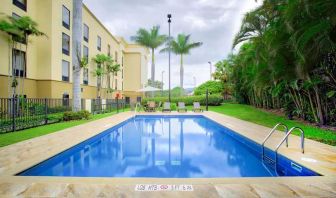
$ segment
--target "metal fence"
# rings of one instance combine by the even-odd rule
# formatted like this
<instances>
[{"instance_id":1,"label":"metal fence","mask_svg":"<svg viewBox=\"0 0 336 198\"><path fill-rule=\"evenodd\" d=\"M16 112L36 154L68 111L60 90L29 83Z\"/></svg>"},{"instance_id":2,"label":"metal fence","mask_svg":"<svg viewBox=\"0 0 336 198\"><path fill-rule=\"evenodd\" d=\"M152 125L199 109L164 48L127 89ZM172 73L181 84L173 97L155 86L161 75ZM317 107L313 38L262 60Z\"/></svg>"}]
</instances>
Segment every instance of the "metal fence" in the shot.
<instances>
[{"instance_id":1,"label":"metal fence","mask_svg":"<svg viewBox=\"0 0 336 198\"><path fill-rule=\"evenodd\" d=\"M0 98L0 133L14 131L28 128L59 121L59 117L57 114L67 111L71 110L71 99L52 99L30 98Z\"/></svg>"},{"instance_id":2,"label":"metal fence","mask_svg":"<svg viewBox=\"0 0 336 198\"><path fill-rule=\"evenodd\" d=\"M63 113L67 111L71 111L72 101L71 99L52 99L30 98L0 98L0 133L3 133L20 130L38 126L57 122L61 121ZM91 99L91 109L87 109L86 100L82 98L81 105L82 110L87 110L94 114L101 113L124 110L126 106L125 100L99 99Z\"/></svg>"},{"instance_id":3,"label":"metal fence","mask_svg":"<svg viewBox=\"0 0 336 198\"><path fill-rule=\"evenodd\" d=\"M92 99L91 102L91 113L96 114L105 113L114 111L118 112L122 110L123 112L128 105L125 99Z\"/></svg>"}]
</instances>

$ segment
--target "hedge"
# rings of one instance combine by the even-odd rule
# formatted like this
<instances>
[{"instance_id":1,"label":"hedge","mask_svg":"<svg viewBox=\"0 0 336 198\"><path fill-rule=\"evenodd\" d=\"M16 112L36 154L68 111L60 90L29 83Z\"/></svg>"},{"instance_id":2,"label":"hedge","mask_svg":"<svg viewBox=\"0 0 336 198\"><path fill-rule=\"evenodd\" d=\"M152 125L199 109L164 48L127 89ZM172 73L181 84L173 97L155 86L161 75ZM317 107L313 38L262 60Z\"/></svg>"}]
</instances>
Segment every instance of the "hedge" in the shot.
<instances>
[{"instance_id":1,"label":"hedge","mask_svg":"<svg viewBox=\"0 0 336 198\"><path fill-rule=\"evenodd\" d=\"M200 96L192 96L176 97L172 97L171 100L172 103L184 102L186 106L187 105L193 105L193 102L200 102L201 105L206 105L206 96L204 95ZM209 95L208 100L208 105L211 106L220 106L223 101L223 97L219 95ZM144 104L148 102L149 101L155 101L156 103L169 101L168 100L168 97L156 97L152 98L145 98L142 100L142 104Z\"/></svg>"}]
</instances>

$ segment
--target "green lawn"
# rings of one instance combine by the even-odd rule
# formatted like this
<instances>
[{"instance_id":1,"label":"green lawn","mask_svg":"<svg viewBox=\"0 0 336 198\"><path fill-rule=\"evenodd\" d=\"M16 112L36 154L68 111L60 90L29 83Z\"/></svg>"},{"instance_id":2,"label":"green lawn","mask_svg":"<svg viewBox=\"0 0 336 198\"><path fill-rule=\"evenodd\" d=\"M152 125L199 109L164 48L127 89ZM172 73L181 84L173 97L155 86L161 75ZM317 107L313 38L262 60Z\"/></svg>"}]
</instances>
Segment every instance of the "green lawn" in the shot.
<instances>
[{"instance_id":1,"label":"green lawn","mask_svg":"<svg viewBox=\"0 0 336 198\"><path fill-rule=\"evenodd\" d=\"M1 147L12 144L29 139L40 136L44 135L58 131L71 127L79 125L85 123L89 122L106 117L107 117L111 115L116 114L116 112L110 112L112 113L99 114L93 115L91 119L87 120L83 120L64 122L53 124L46 125L28 129L10 133L0 134L0 147Z\"/></svg>"},{"instance_id":2,"label":"green lawn","mask_svg":"<svg viewBox=\"0 0 336 198\"><path fill-rule=\"evenodd\" d=\"M325 130L296 121L286 119L285 117L266 112L248 105L232 104L225 104L221 106L209 107L209 110L224 114L248 121L265 126L272 128L276 124L280 122L284 123L290 128L294 126L301 127L305 132L306 138L313 139L325 143L332 145L336 145L336 131ZM1 134L0 137L0 147L8 145L25 140L40 136L58 131L64 129L99 119L115 114L115 112L110 113L93 115L90 120L85 120L65 122L47 125L42 126L24 130L11 133ZM188 106L188 110L192 110L192 107Z\"/></svg>"},{"instance_id":3,"label":"green lawn","mask_svg":"<svg viewBox=\"0 0 336 198\"><path fill-rule=\"evenodd\" d=\"M209 110L213 111L234 117L251 122L272 128L275 125L280 122L284 123L290 128L294 126L301 127L305 133L305 137L311 139L319 141L328 144L332 145L336 145L336 132L334 131L321 129L317 127L311 126L298 121L289 120L283 116L279 116L269 112L266 112L248 105L234 104L222 104L224 105L213 107L209 107ZM297 135L299 133L294 133Z\"/></svg>"}]
</instances>

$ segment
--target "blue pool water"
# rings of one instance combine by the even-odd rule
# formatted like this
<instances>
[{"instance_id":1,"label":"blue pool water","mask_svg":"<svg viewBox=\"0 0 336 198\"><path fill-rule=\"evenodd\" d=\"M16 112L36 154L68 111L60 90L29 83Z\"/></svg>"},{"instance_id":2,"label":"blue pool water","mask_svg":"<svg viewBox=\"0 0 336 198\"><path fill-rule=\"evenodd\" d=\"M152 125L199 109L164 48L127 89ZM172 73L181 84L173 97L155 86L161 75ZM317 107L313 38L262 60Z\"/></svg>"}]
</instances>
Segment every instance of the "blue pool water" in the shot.
<instances>
[{"instance_id":1,"label":"blue pool water","mask_svg":"<svg viewBox=\"0 0 336 198\"><path fill-rule=\"evenodd\" d=\"M279 163L277 172L275 172L272 164L266 163L261 160L261 146L250 140L202 116L137 116L130 119L47 160L19 174L25 176L65 176L88 177L145 177L178 178L249 177L267 177L276 176L319 175L279 155ZM274 156L272 152L267 150L268 156Z\"/></svg>"}]
</instances>

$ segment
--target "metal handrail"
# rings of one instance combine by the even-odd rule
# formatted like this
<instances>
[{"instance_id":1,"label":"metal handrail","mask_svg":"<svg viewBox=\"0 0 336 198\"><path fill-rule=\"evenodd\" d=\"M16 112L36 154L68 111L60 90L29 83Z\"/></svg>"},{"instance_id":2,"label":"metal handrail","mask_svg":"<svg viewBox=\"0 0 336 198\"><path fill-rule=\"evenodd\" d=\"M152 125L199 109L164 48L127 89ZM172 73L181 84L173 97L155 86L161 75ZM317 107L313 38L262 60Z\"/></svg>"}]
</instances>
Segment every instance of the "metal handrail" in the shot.
<instances>
[{"instance_id":1,"label":"metal handrail","mask_svg":"<svg viewBox=\"0 0 336 198\"><path fill-rule=\"evenodd\" d=\"M288 128L285 124L281 123L279 123L275 125L272 129L268 135L264 140L262 144L262 158L264 158L264 146L266 142L275 131L279 126L283 126L285 128L285 132L287 135L288 131ZM288 138L286 138L286 145L288 148Z\"/></svg>"},{"instance_id":2,"label":"metal handrail","mask_svg":"<svg viewBox=\"0 0 336 198\"><path fill-rule=\"evenodd\" d=\"M137 108L141 105L139 102L137 102L134 110L134 116L135 116L137 112Z\"/></svg>"},{"instance_id":3,"label":"metal handrail","mask_svg":"<svg viewBox=\"0 0 336 198\"><path fill-rule=\"evenodd\" d=\"M275 166L277 163L277 158L278 152L277 152L280 147L283 143L294 130L297 129L301 132L301 152L304 153L304 133L303 129L302 129L299 127L292 127L285 136L280 142L277 146L275 150Z\"/></svg>"}]
</instances>

